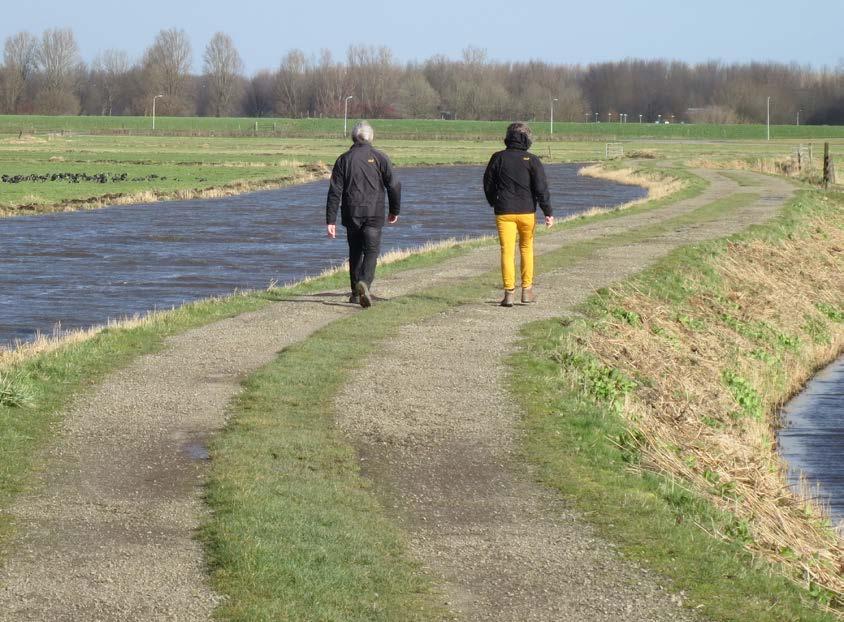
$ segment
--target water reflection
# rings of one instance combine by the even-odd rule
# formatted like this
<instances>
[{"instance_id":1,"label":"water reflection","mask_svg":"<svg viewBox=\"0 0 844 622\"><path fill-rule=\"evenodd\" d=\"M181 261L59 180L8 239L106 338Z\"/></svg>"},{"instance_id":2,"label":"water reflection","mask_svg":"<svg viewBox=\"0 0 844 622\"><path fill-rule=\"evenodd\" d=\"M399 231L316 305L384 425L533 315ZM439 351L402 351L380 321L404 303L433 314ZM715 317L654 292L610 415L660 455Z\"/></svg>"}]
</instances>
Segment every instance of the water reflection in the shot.
<instances>
[{"instance_id":1,"label":"water reflection","mask_svg":"<svg viewBox=\"0 0 844 622\"><path fill-rule=\"evenodd\" d=\"M778 435L780 452L788 463L791 483L797 487L800 472L804 474L810 484L817 487L822 498L829 506L834 523L844 521L844 434L844 356L816 375L803 391L784 407L782 416L784 426Z\"/></svg>"}]
</instances>

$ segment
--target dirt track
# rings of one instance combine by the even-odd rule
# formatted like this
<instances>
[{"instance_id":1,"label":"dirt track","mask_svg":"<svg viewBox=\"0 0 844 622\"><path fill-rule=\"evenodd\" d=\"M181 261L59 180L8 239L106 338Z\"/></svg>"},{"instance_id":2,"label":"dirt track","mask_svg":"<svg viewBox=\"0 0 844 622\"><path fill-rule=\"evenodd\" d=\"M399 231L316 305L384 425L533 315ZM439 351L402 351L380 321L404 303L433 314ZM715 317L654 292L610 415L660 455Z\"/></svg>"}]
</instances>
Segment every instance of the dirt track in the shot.
<instances>
[{"instance_id":1,"label":"dirt track","mask_svg":"<svg viewBox=\"0 0 844 622\"><path fill-rule=\"evenodd\" d=\"M503 388L502 358L510 352L521 324L562 314L596 288L640 270L678 245L728 234L769 217L794 190L787 182L755 175L761 199L726 218L696 226L684 226L630 247L611 247L569 269L538 275L539 304L506 310L495 306L496 291L488 299L405 330L366 364L351 384L372 387L375 408L366 412L337 409L340 423L359 446L367 469L409 532L416 553L442 582L454 609L470 619L534 619L655 620L682 619L676 597L661 591L657 579L623 562L561 503L531 483L528 475L511 461L517 415ZM222 426L226 406L244 377L273 358L278 351L333 320L360 311L335 296L317 296L273 306L171 338L164 352L144 357L110 377L71 409L34 492L20 497L11 510L19 530L0 573L0 620L208 620L217 600L208 583L201 549L192 537L204 511L199 493L207 468L201 457L202 439ZM536 246L540 253L580 240L604 237L687 212L739 190L736 183L712 171L698 171L712 183L701 196L664 208L543 236ZM495 248L377 282L377 294L390 297L487 272L498 265ZM415 378L398 385L383 385L385 367L402 371L395 377ZM470 372L460 365L472 359ZM340 396L337 403L355 403Z\"/></svg>"}]
</instances>

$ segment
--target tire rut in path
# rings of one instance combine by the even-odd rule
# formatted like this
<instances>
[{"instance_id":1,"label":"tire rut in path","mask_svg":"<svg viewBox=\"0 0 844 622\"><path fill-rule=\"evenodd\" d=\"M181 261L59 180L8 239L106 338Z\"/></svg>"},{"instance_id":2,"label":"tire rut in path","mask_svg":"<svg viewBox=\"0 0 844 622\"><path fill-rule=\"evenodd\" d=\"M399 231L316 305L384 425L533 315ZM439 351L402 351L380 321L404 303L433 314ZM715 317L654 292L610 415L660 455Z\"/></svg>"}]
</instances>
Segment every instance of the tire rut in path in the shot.
<instances>
[{"instance_id":1,"label":"tire rut in path","mask_svg":"<svg viewBox=\"0 0 844 622\"><path fill-rule=\"evenodd\" d=\"M768 219L792 192L787 184L771 181L757 202L712 222L682 226L635 245L603 249L575 266L540 275L539 304L500 309L495 299L449 311L432 320L406 327L373 355L335 400L338 423L359 448L363 472L375 482L383 501L410 534L413 551L442 583L448 605L466 620L509 620L672 621L697 619L693 613L681 607L682 597L665 592L658 578L624 561L554 494L531 482L529 470L514 463L518 409L505 390L505 357L514 350L520 327L529 322L564 315L595 290L640 271L679 245L727 235Z\"/></svg>"},{"instance_id":2,"label":"tire rut in path","mask_svg":"<svg viewBox=\"0 0 844 622\"><path fill-rule=\"evenodd\" d=\"M46 451L44 471L38 475L33 491L20 496L10 510L19 532L5 549L7 556L0 571L0 621L97 619L102 620L151 619L208 620L218 599L209 586L202 549L193 536L205 512L200 489L207 476L207 464L202 460L204 439L224 425L226 407L245 376L272 360L280 349L302 340L319 328L358 309L342 303L344 294L337 292L272 304L264 309L212 324L169 339L164 351L143 357L106 378L99 386L77 400L67 413L57 441ZM712 184L701 196L669 206L544 236L536 243L539 254L577 240L603 237L689 211L735 191L736 184L710 171L701 172ZM377 294L394 296L487 272L497 265L497 249L488 247L429 268L408 271L377 282Z\"/></svg>"}]
</instances>

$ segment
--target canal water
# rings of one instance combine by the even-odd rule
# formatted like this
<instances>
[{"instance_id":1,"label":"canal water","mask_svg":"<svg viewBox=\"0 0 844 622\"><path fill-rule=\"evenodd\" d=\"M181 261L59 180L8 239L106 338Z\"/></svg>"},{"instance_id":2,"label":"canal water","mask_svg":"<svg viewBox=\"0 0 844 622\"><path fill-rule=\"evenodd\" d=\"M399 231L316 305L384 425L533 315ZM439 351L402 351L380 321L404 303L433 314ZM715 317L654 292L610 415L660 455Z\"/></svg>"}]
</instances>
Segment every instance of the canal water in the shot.
<instances>
[{"instance_id":1,"label":"canal water","mask_svg":"<svg viewBox=\"0 0 844 622\"><path fill-rule=\"evenodd\" d=\"M797 488L801 472L814 491L829 508L833 522L844 536L844 505L844 356L816 375L809 383L805 389L785 406L782 413L783 426L778 435L780 453L789 464L789 478L793 486Z\"/></svg>"},{"instance_id":2,"label":"canal water","mask_svg":"<svg viewBox=\"0 0 844 622\"><path fill-rule=\"evenodd\" d=\"M228 294L237 289L265 288L271 281L292 282L342 262L348 254L342 226L335 241L325 237L324 216L327 180L285 188L218 199L160 203L0 220L0 347L44 333L89 326L153 309L164 309L204 297ZM494 218L482 195L482 167L400 168L399 175L403 184L403 206L399 225L385 227L382 250L387 251L453 237L472 237L494 233ZM578 165L548 165L546 169L556 215L565 216L594 207L610 207L644 196L644 189L577 175Z\"/></svg>"}]
</instances>

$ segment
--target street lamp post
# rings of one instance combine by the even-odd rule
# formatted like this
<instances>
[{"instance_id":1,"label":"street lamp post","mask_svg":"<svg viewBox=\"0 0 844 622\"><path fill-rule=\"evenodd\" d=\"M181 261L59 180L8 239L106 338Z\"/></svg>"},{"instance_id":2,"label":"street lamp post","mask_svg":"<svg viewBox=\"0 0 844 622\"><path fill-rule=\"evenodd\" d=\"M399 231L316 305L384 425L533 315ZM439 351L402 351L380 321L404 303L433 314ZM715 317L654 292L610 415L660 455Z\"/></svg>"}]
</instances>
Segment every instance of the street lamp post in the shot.
<instances>
[{"instance_id":1,"label":"street lamp post","mask_svg":"<svg viewBox=\"0 0 844 622\"><path fill-rule=\"evenodd\" d=\"M642 124L643 118L643 114L639 114L638 117L639 115L639 123Z\"/></svg>"},{"instance_id":2,"label":"street lamp post","mask_svg":"<svg viewBox=\"0 0 844 622\"><path fill-rule=\"evenodd\" d=\"M158 94L153 97L152 106L152 130L155 130L155 118L156 100L164 96L163 94Z\"/></svg>"},{"instance_id":3,"label":"street lamp post","mask_svg":"<svg viewBox=\"0 0 844 622\"><path fill-rule=\"evenodd\" d=\"M796 124L798 127L800 123L800 112L802 112L802 109L798 109L797 113Z\"/></svg>"},{"instance_id":4,"label":"street lamp post","mask_svg":"<svg viewBox=\"0 0 844 622\"><path fill-rule=\"evenodd\" d=\"M554 108L554 102L558 101L558 98L551 98L550 105L550 134L553 134L553 122L554 116L553 118Z\"/></svg>"},{"instance_id":5,"label":"street lamp post","mask_svg":"<svg viewBox=\"0 0 844 622\"><path fill-rule=\"evenodd\" d=\"M594 113L595 119L595 123L598 123L598 119L599 113L597 112Z\"/></svg>"},{"instance_id":6,"label":"street lamp post","mask_svg":"<svg viewBox=\"0 0 844 622\"><path fill-rule=\"evenodd\" d=\"M347 133L347 128L348 104L349 100L353 98L353 95L348 95L350 96L345 97L344 106L344 138Z\"/></svg>"},{"instance_id":7,"label":"street lamp post","mask_svg":"<svg viewBox=\"0 0 844 622\"><path fill-rule=\"evenodd\" d=\"M766 118L767 140L770 140L770 103L772 97L768 96L766 102L766 111L767 109Z\"/></svg>"},{"instance_id":8,"label":"street lamp post","mask_svg":"<svg viewBox=\"0 0 844 622\"><path fill-rule=\"evenodd\" d=\"M586 123L588 123L591 116L591 114L587 112L586 114L585 112Z\"/></svg>"}]
</instances>

